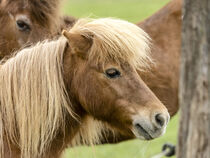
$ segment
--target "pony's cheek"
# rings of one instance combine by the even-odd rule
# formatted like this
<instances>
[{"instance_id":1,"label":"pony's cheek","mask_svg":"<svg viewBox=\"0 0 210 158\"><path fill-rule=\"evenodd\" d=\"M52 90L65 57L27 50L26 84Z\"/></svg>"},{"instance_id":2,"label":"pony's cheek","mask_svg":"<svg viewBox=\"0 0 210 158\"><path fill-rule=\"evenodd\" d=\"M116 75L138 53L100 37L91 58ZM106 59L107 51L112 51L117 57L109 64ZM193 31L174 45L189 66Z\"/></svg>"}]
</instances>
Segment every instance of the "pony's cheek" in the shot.
<instances>
[{"instance_id":1,"label":"pony's cheek","mask_svg":"<svg viewBox=\"0 0 210 158\"><path fill-rule=\"evenodd\" d=\"M98 111L95 108L99 107L96 105L100 105L101 104L100 93L99 91L100 87L95 84L94 86L94 83L98 83L94 80L92 80L88 79L88 74L85 79L84 77L83 80L79 81L78 78L76 82L77 88L78 93L76 94L78 97L79 102L82 107L88 114L93 115L94 115L94 111ZM99 99L95 100L97 99L93 99L97 97Z\"/></svg>"},{"instance_id":2,"label":"pony's cheek","mask_svg":"<svg viewBox=\"0 0 210 158\"><path fill-rule=\"evenodd\" d=\"M111 93L104 90L103 89L100 85L97 85L95 84L93 88L88 89L82 88L82 93L80 90L79 97L80 95L79 101L80 99L80 103L84 110L90 115L99 120L106 120L110 113L111 114L113 110L114 112L115 102ZM89 83L89 88L93 86L90 86L91 83ZM96 98L98 99L93 99Z\"/></svg>"}]
</instances>

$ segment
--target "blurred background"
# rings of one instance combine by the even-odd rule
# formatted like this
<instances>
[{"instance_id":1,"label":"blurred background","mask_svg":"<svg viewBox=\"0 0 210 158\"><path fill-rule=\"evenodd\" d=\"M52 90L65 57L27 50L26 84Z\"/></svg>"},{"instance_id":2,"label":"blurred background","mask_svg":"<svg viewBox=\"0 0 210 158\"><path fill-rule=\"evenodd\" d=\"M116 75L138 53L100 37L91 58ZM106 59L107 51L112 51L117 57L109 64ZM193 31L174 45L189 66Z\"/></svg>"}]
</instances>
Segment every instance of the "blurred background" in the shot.
<instances>
[{"instance_id":1,"label":"blurred background","mask_svg":"<svg viewBox=\"0 0 210 158\"><path fill-rule=\"evenodd\" d=\"M70 15L77 18L84 17L91 17L95 18L102 17L114 17L119 18L135 23L139 22L150 16L157 11L162 7L170 1L168 0L65 0L62 7L63 14ZM166 134L160 138L148 142L139 140L133 140L124 142L117 144L106 145L102 145L91 147L76 147L71 149L67 149L62 158L150 158L154 155L160 152L163 144L167 142L174 144L176 144L177 135L178 127L178 115L172 118L167 128Z\"/></svg>"},{"instance_id":2,"label":"blurred background","mask_svg":"<svg viewBox=\"0 0 210 158\"><path fill-rule=\"evenodd\" d=\"M85 17L89 16L94 17L114 17L119 18L132 22L136 23L148 17L154 13L158 10L163 6L169 2L169 0L64 0L63 6L62 6L64 14L71 15L78 18L81 17Z\"/></svg>"}]
</instances>

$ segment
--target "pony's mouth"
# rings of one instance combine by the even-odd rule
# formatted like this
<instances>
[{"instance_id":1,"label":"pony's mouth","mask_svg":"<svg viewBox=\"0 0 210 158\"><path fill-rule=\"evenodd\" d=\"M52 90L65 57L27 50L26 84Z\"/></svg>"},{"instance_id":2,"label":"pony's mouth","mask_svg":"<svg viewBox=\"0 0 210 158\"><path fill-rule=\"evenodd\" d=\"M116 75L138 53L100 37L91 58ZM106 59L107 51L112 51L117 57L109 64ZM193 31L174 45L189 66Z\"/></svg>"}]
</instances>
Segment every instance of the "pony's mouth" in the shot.
<instances>
[{"instance_id":1,"label":"pony's mouth","mask_svg":"<svg viewBox=\"0 0 210 158\"><path fill-rule=\"evenodd\" d=\"M146 120L135 120L133 123L133 128L132 130L134 135L138 138L144 140L151 140L159 137L165 133L166 129L166 125L161 127L162 128L159 128L155 126L152 123L148 122L144 121Z\"/></svg>"},{"instance_id":2,"label":"pony's mouth","mask_svg":"<svg viewBox=\"0 0 210 158\"><path fill-rule=\"evenodd\" d=\"M139 124L136 124L135 127L137 129L138 133L139 134L145 138L146 140L150 140L154 138Z\"/></svg>"},{"instance_id":3,"label":"pony's mouth","mask_svg":"<svg viewBox=\"0 0 210 158\"><path fill-rule=\"evenodd\" d=\"M132 119L133 119L132 125L132 131L135 136L140 139L145 140L149 140L157 138L161 136L165 133L169 118L169 114L167 113L153 113L153 114L151 117L147 118L145 116L145 118L140 115L134 115Z\"/></svg>"}]
</instances>

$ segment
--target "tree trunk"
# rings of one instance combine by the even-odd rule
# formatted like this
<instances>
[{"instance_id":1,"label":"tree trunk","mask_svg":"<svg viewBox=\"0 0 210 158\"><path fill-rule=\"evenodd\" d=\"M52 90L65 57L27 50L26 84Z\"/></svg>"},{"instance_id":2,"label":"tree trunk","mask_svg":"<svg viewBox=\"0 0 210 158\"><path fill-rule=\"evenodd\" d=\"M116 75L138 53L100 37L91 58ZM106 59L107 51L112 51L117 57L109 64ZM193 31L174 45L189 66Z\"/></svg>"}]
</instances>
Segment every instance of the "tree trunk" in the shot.
<instances>
[{"instance_id":1,"label":"tree trunk","mask_svg":"<svg viewBox=\"0 0 210 158\"><path fill-rule=\"evenodd\" d=\"M177 158L210 158L210 0L185 0L184 5L183 11L182 40L182 50L180 88L180 99L181 113L179 133L178 149Z\"/></svg>"}]
</instances>

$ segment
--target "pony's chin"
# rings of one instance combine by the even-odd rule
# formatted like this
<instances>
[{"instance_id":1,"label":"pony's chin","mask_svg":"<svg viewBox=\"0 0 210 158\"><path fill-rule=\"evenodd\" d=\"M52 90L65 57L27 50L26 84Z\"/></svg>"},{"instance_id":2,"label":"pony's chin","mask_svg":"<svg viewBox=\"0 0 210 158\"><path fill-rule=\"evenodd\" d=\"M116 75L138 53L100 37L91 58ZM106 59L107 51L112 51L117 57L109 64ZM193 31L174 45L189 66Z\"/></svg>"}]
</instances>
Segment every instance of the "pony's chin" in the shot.
<instances>
[{"instance_id":1,"label":"pony's chin","mask_svg":"<svg viewBox=\"0 0 210 158\"><path fill-rule=\"evenodd\" d=\"M144 129L141 127L138 128L134 127L132 131L136 138L140 139L141 140L145 140L149 141L147 140L152 140L161 136L165 134L166 129L157 131L153 133L151 131L149 132Z\"/></svg>"}]
</instances>

